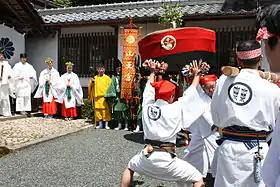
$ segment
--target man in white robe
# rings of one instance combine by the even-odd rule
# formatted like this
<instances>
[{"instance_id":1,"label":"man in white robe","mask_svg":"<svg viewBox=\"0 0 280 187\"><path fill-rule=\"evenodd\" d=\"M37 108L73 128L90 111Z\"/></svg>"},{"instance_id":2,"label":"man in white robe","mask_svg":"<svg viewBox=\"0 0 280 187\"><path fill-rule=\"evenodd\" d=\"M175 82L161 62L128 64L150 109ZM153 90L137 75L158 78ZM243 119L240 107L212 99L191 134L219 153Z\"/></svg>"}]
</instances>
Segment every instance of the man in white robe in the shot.
<instances>
[{"instance_id":1,"label":"man in white robe","mask_svg":"<svg viewBox=\"0 0 280 187\"><path fill-rule=\"evenodd\" d=\"M200 85L197 90L201 98L204 102L203 104L205 108L205 113L198 118L188 129L192 134L192 138L188 147L185 152L187 152L183 159L192 165L201 172L204 178L206 178L208 173L211 169L212 163L214 156L215 151L218 146L216 142L218 136L218 132L212 128L214 124L211 115L210 107L211 103L211 98L213 94L215 87L217 78L216 75L206 75L200 78ZM194 111L195 113L195 108Z\"/></svg>"},{"instance_id":2,"label":"man in white robe","mask_svg":"<svg viewBox=\"0 0 280 187\"><path fill-rule=\"evenodd\" d=\"M58 82L57 87L57 91L58 97L57 102L61 103L62 105L62 115L65 119L66 121L71 120L76 117L77 117L77 113L76 106L79 106L83 104L83 93L79 78L73 71L73 63L71 62L67 62L66 65L67 72L61 76Z\"/></svg>"},{"instance_id":3,"label":"man in white robe","mask_svg":"<svg viewBox=\"0 0 280 187\"><path fill-rule=\"evenodd\" d=\"M142 115L143 123L144 137L146 144L145 148L131 159L127 167L124 172L122 180L121 187L128 187L132 180L133 173L136 172L142 175L146 175L157 179L177 182L179 186L183 186L188 182L194 183L194 187L200 187L204 186L202 176L200 172L187 162L177 158L174 148L176 144L176 134L182 129L186 129L204 112L203 103L196 90L199 83L199 69L196 63L194 63L194 78L193 85L188 88L184 93L184 96L180 98L177 102L173 102L175 95L175 85L168 81L162 80L155 83L155 74L151 73L143 94L143 111ZM192 110L195 106L197 113L192 116Z\"/></svg>"},{"instance_id":4,"label":"man in white robe","mask_svg":"<svg viewBox=\"0 0 280 187\"><path fill-rule=\"evenodd\" d=\"M273 5L261 11L257 18L257 21L259 26L259 30L258 35L256 39L263 42L265 46L265 54L268 60L270 66L270 70L276 73L280 73L280 65L279 61L280 57L280 22L279 18L280 12L280 5ZM267 156L264 161L264 164L262 169L262 173L263 179L267 187L280 187L280 114L278 114L277 119L276 126L272 136L272 140Z\"/></svg>"},{"instance_id":5,"label":"man in white robe","mask_svg":"<svg viewBox=\"0 0 280 187\"><path fill-rule=\"evenodd\" d=\"M37 80L36 72L32 65L27 62L27 54L20 54L20 62L16 63L14 67L13 68L13 83L15 88L16 100L16 111L19 112L24 115L30 115L29 112L31 112L31 95L34 91L35 90L38 83Z\"/></svg>"},{"instance_id":6,"label":"man in white robe","mask_svg":"<svg viewBox=\"0 0 280 187\"><path fill-rule=\"evenodd\" d=\"M58 82L60 77L59 73L53 66L53 60L49 58L45 59L45 63L47 63L48 67L40 73L39 80L39 86L34 98L43 98L43 114L44 114L46 118L52 118L57 112L57 104L55 101L58 97L56 87L57 82Z\"/></svg>"},{"instance_id":7,"label":"man in white robe","mask_svg":"<svg viewBox=\"0 0 280 187\"><path fill-rule=\"evenodd\" d=\"M265 158L268 150L268 146L266 142L267 135L271 132L275 124L276 117L279 110L280 98L280 89L275 85L266 80L262 79L257 71L259 66L261 66L261 46L259 42L253 40L240 43L237 48L237 57L239 65L242 69L239 75L235 77L227 77L222 75L217 82L216 89L212 98L211 108L212 118L215 125L221 128L221 144L217 150L215 157L217 163L215 177L215 187L264 187L265 185L262 180L260 173L261 168L263 164L263 158Z\"/></svg>"},{"instance_id":8,"label":"man in white robe","mask_svg":"<svg viewBox=\"0 0 280 187\"><path fill-rule=\"evenodd\" d=\"M8 61L5 60L4 55L0 50L0 115L7 116L11 116L10 102L9 95L11 95L11 90L10 79L12 76L12 69L8 62Z\"/></svg>"}]
</instances>

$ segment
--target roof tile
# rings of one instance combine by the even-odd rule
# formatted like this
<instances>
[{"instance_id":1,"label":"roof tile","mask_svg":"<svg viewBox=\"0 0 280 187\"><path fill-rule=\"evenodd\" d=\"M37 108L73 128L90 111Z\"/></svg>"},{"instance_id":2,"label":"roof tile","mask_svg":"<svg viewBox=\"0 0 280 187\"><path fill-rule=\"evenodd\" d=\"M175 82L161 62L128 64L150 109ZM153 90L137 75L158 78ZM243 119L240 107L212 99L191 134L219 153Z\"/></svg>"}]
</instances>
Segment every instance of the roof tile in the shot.
<instances>
[{"instance_id":1,"label":"roof tile","mask_svg":"<svg viewBox=\"0 0 280 187\"><path fill-rule=\"evenodd\" d=\"M158 16L164 12L162 7L163 3L161 0L155 0L153 1L130 2L128 3L118 3L97 5L85 6L76 7L38 10L44 21L44 22L48 24L77 22L84 21L109 20L113 20L124 19L131 17L129 16L140 18L146 18ZM190 0L186 1L178 0L169 0L169 4L172 6L178 3L184 16L198 15L207 14L215 14L220 13L225 0Z\"/></svg>"}]
</instances>

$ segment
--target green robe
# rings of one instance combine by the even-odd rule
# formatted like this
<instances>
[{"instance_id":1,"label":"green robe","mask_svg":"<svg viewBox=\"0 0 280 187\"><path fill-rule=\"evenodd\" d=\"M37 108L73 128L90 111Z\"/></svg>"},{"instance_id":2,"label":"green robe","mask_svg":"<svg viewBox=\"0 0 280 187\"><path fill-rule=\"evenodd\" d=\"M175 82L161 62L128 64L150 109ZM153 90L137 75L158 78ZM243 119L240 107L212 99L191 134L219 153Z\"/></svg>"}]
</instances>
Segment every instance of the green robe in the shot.
<instances>
[{"instance_id":1,"label":"green robe","mask_svg":"<svg viewBox=\"0 0 280 187\"><path fill-rule=\"evenodd\" d=\"M119 73L112 78L112 81L104 97L105 97L106 101L109 103L113 110L113 116L112 114L113 119L118 120L127 120L129 115L128 107L127 106L125 102L125 100L120 98L121 94L121 76Z\"/></svg>"}]
</instances>

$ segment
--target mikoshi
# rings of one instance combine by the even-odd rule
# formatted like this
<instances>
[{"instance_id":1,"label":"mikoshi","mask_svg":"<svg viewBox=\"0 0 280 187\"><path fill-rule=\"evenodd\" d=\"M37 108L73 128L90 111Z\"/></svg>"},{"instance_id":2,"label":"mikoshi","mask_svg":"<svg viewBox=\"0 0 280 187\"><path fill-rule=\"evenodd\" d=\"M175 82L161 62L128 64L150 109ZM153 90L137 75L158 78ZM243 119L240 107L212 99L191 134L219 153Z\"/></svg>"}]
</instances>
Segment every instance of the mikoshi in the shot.
<instances>
[{"instance_id":1,"label":"mikoshi","mask_svg":"<svg viewBox=\"0 0 280 187\"><path fill-rule=\"evenodd\" d=\"M162 30L151 33L147 35L143 38L138 43L141 60L143 62L150 59L161 61L168 63L168 72L176 72L184 66L188 64L194 60L201 60L208 63L211 67L209 74L216 73L218 68L215 56L216 50L216 35L215 31L203 28L195 27L185 27L187 28L182 28Z\"/></svg>"}]
</instances>

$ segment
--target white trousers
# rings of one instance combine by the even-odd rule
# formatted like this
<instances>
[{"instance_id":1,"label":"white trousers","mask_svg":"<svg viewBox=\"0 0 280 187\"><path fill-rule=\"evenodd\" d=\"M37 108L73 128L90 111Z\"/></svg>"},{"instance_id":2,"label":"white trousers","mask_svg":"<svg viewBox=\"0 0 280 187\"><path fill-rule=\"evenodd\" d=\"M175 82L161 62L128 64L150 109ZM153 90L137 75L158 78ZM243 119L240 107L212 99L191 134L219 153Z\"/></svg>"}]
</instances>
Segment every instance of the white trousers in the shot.
<instances>
[{"instance_id":1,"label":"white trousers","mask_svg":"<svg viewBox=\"0 0 280 187\"><path fill-rule=\"evenodd\" d=\"M254 160L255 152L257 152L258 148L257 146L250 150L247 149L244 143L235 141L225 140L221 146L216 150L216 154L214 158L213 165L216 164L215 171L214 177L215 175L215 187L265 187L265 185L262 180L259 184L254 181ZM260 145L262 148L259 152L265 157L268 151L268 146L266 142L261 142ZM264 159L261 163L263 164Z\"/></svg>"},{"instance_id":2,"label":"white trousers","mask_svg":"<svg viewBox=\"0 0 280 187\"><path fill-rule=\"evenodd\" d=\"M10 102L9 97L9 85L7 84L2 84L4 85L0 85L0 115L7 116L11 116Z\"/></svg>"},{"instance_id":3,"label":"white trousers","mask_svg":"<svg viewBox=\"0 0 280 187\"><path fill-rule=\"evenodd\" d=\"M16 111L20 112L24 112L31 111L31 96L27 96L21 97L23 96L18 96L16 99Z\"/></svg>"},{"instance_id":4,"label":"white trousers","mask_svg":"<svg viewBox=\"0 0 280 187\"><path fill-rule=\"evenodd\" d=\"M177 182L178 186L183 186L187 183L197 182L202 179L202 174L190 164L176 157L172 158L170 154L165 152L154 152L147 158L144 154L142 150L141 152L133 157L128 164L128 168L137 173L153 178L166 181L172 181Z\"/></svg>"}]
</instances>

